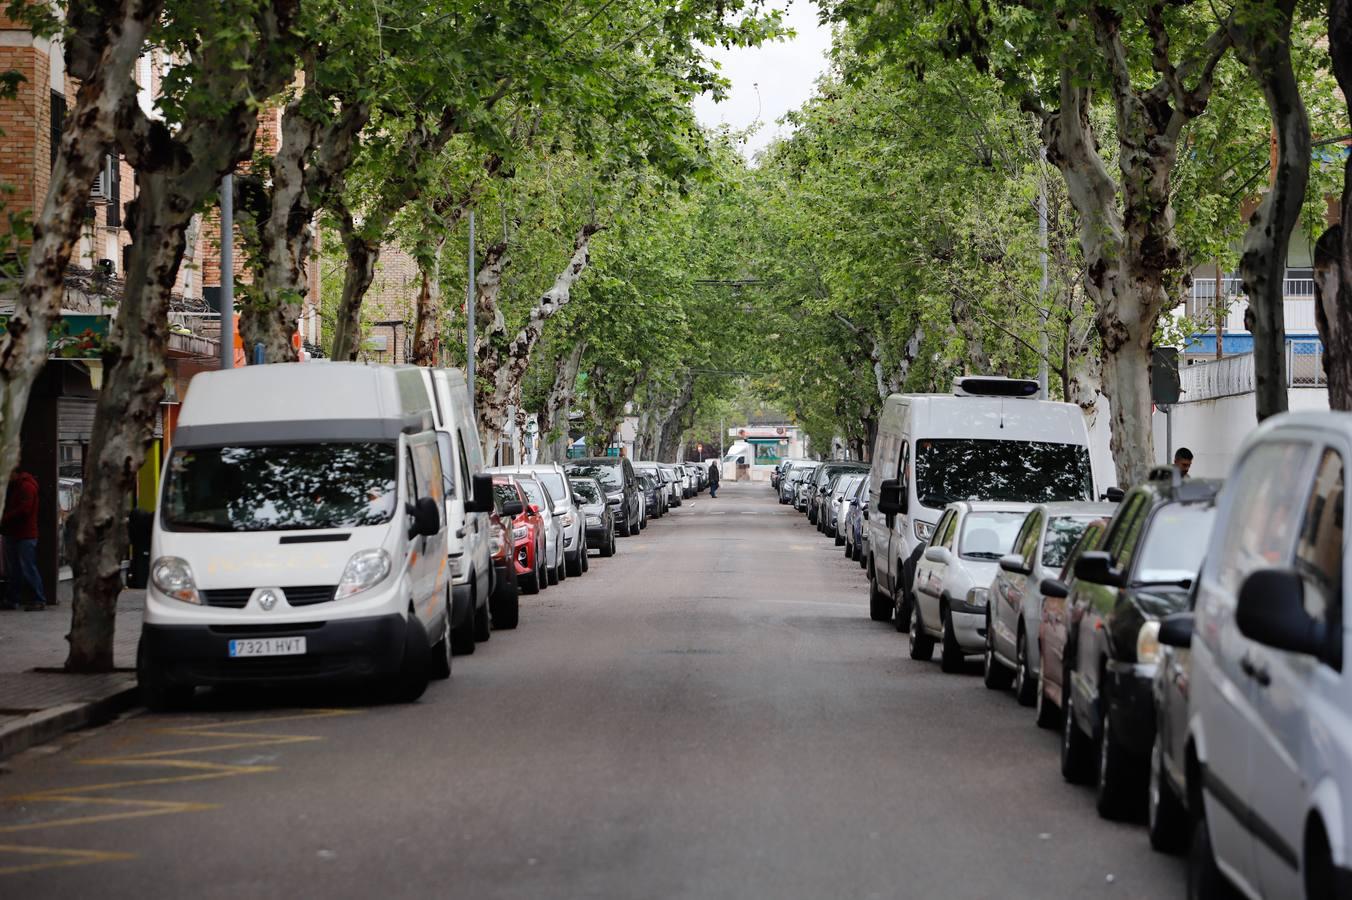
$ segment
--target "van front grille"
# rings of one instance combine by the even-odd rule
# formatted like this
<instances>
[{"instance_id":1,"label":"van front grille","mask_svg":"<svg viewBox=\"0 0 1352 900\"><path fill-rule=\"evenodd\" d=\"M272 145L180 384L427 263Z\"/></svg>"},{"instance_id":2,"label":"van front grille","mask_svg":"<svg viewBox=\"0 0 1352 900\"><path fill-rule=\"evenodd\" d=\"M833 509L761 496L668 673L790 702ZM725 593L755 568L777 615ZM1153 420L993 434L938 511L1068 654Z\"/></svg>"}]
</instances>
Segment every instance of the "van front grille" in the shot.
<instances>
[{"instance_id":1,"label":"van front grille","mask_svg":"<svg viewBox=\"0 0 1352 900\"><path fill-rule=\"evenodd\" d=\"M219 589L205 590L201 592L206 605L236 609L245 607L253 592L254 588L237 588L235 589Z\"/></svg>"},{"instance_id":2,"label":"van front grille","mask_svg":"<svg viewBox=\"0 0 1352 900\"><path fill-rule=\"evenodd\" d=\"M302 606L332 601L336 595L337 585L325 585L323 586L311 586L291 587L283 589L288 604L292 606Z\"/></svg>"},{"instance_id":3,"label":"van front grille","mask_svg":"<svg viewBox=\"0 0 1352 900\"><path fill-rule=\"evenodd\" d=\"M306 606L330 601L335 598L337 585L320 585L318 586L301 586L281 588L290 606ZM245 607L256 588L207 589L201 592L206 605L214 607L241 609Z\"/></svg>"}]
</instances>

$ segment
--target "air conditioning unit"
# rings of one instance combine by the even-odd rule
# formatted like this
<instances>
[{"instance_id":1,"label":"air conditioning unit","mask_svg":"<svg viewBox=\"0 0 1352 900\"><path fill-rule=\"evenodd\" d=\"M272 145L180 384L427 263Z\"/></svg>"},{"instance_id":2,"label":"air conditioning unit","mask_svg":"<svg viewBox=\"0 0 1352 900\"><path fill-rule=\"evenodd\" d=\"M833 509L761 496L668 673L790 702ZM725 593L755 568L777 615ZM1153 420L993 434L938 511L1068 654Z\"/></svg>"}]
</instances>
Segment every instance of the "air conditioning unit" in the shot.
<instances>
[{"instance_id":1,"label":"air conditioning unit","mask_svg":"<svg viewBox=\"0 0 1352 900\"><path fill-rule=\"evenodd\" d=\"M953 388L955 396L972 396L1022 398L1037 398L1041 390L1036 380L1007 378L995 376L963 376L955 378Z\"/></svg>"},{"instance_id":2,"label":"air conditioning unit","mask_svg":"<svg viewBox=\"0 0 1352 900\"><path fill-rule=\"evenodd\" d=\"M98 203L111 203L116 199L112 196L114 186L113 167L116 158L109 154L104 155L104 164L95 181L91 193L91 202Z\"/></svg>"}]
</instances>

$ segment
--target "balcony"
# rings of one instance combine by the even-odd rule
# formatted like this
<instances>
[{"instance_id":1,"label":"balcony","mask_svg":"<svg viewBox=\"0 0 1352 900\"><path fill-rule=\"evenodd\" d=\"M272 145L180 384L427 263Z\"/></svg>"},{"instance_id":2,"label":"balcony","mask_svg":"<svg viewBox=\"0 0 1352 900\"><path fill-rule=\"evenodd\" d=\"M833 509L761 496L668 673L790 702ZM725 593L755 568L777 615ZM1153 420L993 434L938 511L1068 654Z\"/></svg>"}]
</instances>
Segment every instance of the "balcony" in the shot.
<instances>
[{"instance_id":1,"label":"balcony","mask_svg":"<svg viewBox=\"0 0 1352 900\"><path fill-rule=\"evenodd\" d=\"M1312 335L1317 333L1315 317L1314 282L1312 278L1287 278L1284 282L1285 330L1287 334ZM1228 309L1223 326L1226 335L1249 335L1243 321L1246 303L1241 280L1235 277L1224 277L1221 283ZM1187 315L1197 324L1214 323L1213 314L1216 294L1216 280L1212 278L1194 278L1191 295L1186 304ZM1214 331L1214 324L1205 330Z\"/></svg>"},{"instance_id":2,"label":"balcony","mask_svg":"<svg viewBox=\"0 0 1352 900\"><path fill-rule=\"evenodd\" d=\"M1192 362L1179 368L1181 399L1184 403L1245 394L1254 392L1254 359L1252 351L1229 356L1218 360ZM1287 389L1310 388L1326 388L1327 384L1323 369L1322 346L1318 340L1306 340L1286 341Z\"/></svg>"}]
</instances>

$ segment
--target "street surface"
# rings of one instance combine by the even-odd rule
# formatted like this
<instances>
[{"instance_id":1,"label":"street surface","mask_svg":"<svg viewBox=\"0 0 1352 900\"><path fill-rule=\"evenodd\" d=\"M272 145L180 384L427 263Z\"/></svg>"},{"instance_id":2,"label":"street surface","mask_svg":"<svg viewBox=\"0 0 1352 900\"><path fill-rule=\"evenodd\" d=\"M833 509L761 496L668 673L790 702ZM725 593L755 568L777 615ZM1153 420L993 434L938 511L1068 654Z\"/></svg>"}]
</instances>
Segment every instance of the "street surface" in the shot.
<instances>
[{"instance_id":1,"label":"street surface","mask_svg":"<svg viewBox=\"0 0 1352 900\"><path fill-rule=\"evenodd\" d=\"M868 619L865 573L762 485L724 484L716 501L704 495L621 543L614 560L592 559L591 573L523 600L521 626L456 659L452 681L434 684L415 706L373 705L347 691L202 696L192 714L135 716L14 757L0 781L0 897L803 897L1169 897L1183 893L1182 862L1151 852L1143 828L1100 821L1090 792L1061 782L1055 733L1038 730L1010 695L987 692L976 675L952 676L906 658L905 636Z\"/></svg>"}]
</instances>

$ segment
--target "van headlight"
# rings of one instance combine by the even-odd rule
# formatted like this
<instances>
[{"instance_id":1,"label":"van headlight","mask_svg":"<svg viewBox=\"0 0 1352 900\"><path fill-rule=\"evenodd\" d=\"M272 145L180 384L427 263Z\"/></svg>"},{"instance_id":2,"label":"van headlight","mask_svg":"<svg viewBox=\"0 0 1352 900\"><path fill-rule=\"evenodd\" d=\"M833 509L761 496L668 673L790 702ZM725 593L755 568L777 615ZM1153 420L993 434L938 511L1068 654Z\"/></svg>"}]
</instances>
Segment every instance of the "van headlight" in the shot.
<instances>
[{"instance_id":1,"label":"van headlight","mask_svg":"<svg viewBox=\"0 0 1352 900\"><path fill-rule=\"evenodd\" d=\"M914 533L917 540L921 542L926 542L933 536L934 530L934 525L917 519L914 522Z\"/></svg>"},{"instance_id":2,"label":"van headlight","mask_svg":"<svg viewBox=\"0 0 1352 900\"><path fill-rule=\"evenodd\" d=\"M1153 664L1158 662L1161 648L1158 638L1160 624L1158 620L1152 620L1144 623L1139 629L1136 644L1136 658L1138 663L1145 664Z\"/></svg>"},{"instance_id":3,"label":"van headlight","mask_svg":"<svg viewBox=\"0 0 1352 900\"><path fill-rule=\"evenodd\" d=\"M189 566L182 558L169 556L157 559L152 567L151 578L155 587L166 596L182 602L201 605L202 601L197 589Z\"/></svg>"},{"instance_id":4,"label":"van headlight","mask_svg":"<svg viewBox=\"0 0 1352 900\"><path fill-rule=\"evenodd\" d=\"M383 549L359 551L351 557L342 575L334 599L343 599L363 592L379 584L390 574L392 567L390 555Z\"/></svg>"}]
</instances>

